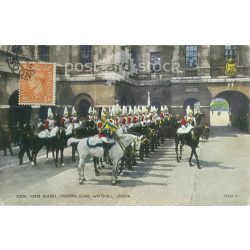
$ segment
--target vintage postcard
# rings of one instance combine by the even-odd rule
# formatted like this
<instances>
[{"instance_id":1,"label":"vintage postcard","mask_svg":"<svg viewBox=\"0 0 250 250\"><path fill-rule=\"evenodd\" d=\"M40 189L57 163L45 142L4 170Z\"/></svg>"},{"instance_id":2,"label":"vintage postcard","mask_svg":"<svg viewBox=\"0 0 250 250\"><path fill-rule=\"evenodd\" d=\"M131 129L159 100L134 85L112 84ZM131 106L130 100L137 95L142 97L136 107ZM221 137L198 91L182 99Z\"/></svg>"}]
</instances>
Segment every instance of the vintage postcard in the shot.
<instances>
[{"instance_id":1,"label":"vintage postcard","mask_svg":"<svg viewBox=\"0 0 250 250\"><path fill-rule=\"evenodd\" d=\"M0 205L30 205L131 206L210 205L250 205L250 172L249 168L250 152L250 45L70 45L0 45Z\"/></svg>"}]
</instances>

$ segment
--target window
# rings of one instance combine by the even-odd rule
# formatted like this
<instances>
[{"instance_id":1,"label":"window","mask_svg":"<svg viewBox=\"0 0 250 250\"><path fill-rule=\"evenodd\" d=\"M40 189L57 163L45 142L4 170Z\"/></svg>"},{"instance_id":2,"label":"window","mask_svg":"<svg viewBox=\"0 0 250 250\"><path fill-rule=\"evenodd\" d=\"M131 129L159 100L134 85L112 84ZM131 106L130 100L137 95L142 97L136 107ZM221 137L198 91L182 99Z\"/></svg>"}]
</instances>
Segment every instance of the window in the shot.
<instances>
[{"instance_id":1,"label":"window","mask_svg":"<svg viewBox=\"0 0 250 250\"><path fill-rule=\"evenodd\" d=\"M161 56L159 52L154 52L150 53L150 66L151 72L157 72L161 71Z\"/></svg>"},{"instance_id":2,"label":"window","mask_svg":"<svg viewBox=\"0 0 250 250\"><path fill-rule=\"evenodd\" d=\"M43 61L49 61L49 46L45 45L39 45L38 47L39 59Z\"/></svg>"},{"instance_id":3,"label":"window","mask_svg":"<svg viewBox=\"0 0 250 250\"><path fill-rule=\"evenodd\" d=\"M198 63L198 56L197 47L199 46L186 46L185 51L185 63L186 67L191 68L196 68L198 64L197 61Z\"/></svg>"},{"instance_id":4,"label":"window","mask_svg":"<svg viewBox=\"0 0 250 250\"><path fill-rule=\"evenodd\" d=\"M236 61L237 48L238 47L234 46L228 45L230 46L225 46L225 60L227 60L231 58L232 59L234 60L232 61Z\"/></svg>"},{"instance_id":5,"label":"window","mask_svg":"<svg viewBox=\"0 0 250 250\"><path fill-rule=\"evenodd\" d=\"M20 45L13 45L11 48L12 52L18 54L22 54L22 46Z\"/></svg>"},{"instance_id":6,"label":"window","mask_svg":"<svg viewBox=\"0 0 250 250\"><path fill-rule=\"evenodd\" d=\"M80 50L81 62L84 64L93 62L92 61L92 54L91 50L92 46L90 45L82 45L80 46Z\"/></svg>"},{"instance_id":7,"label":"window","mask_svg":"<svg viewBox=\"0 0 250 250\"><path fill-rule=\"evenodd\" d=\"M132 46L131 47L131 57L134 61L135 64L137 56L136 49L136 48Z\"/></svg>"}]
</instances>

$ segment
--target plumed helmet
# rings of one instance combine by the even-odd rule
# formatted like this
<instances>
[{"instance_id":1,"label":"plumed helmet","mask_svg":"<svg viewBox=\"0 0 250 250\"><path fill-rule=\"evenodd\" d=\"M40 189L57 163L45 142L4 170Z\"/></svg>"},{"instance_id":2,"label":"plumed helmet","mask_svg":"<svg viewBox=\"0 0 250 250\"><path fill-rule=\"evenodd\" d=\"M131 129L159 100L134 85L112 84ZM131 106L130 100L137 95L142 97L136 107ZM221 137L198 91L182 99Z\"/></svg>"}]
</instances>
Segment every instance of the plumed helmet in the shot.
<instances>
[{"instance_id":1,"label":"plumed helmet","mask_svg":"<svg viewBox=\"0 0 250 250\"><path fill-rule=\"evenodd\" d=\"M72 107L72 114L73 116L77 116L77 113L74 107Z\"/></svg>"},{"instance_id":2,"label":"plumed helmet","mask_svg":"<svg viewBox=\"0 0 250 250\"><path fill-rule=\"evenodd\" d=\"M65 107L63 115L64 117L68 117L68 111L67 107Z\"/></svg>"},{"instance_id":3,"label":"plumed helmet","mask_svg":"<svg viewBox=\"0 0 250 250\"><path fill-rule=\"evenodd\" d=\"M53 114L51 108L48 108L48 118L53 119Z\"/></svg>"},{"instance_id":4,"label":"plumed helmet","mask_svg":"<svg viewBox=\"0 0 250 250\"><path fill-rule=\"evenodd\" d=\"M193 115L193 111L190 109L188 114L191 115Z\"/></svg>"},{"instance_id":5,"label":"plumed helmet","mask_svg":"<svg viewBox=\"0 0 250 250\"><path fill-rule=\"evenodd\" d=\"M92 114L92 109L90 105L88 112L90 114Z\"/></svg>"}]
</instances>

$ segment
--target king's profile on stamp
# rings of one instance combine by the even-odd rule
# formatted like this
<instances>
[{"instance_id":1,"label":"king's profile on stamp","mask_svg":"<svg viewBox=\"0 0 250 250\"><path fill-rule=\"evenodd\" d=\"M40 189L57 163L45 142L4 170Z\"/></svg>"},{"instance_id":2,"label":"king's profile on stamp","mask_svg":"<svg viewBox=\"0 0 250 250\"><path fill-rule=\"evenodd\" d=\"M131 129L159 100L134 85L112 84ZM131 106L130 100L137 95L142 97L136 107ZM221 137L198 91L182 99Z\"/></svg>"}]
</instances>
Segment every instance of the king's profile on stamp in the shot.
<instances>
[{"instance_id":1,"label":"king's profile on stamp","mask_svg":"<svg viewBox=\"0 0 250 250\"><path fill-rule=\"evenodd\" d=\"M30 77L22 78L20 77L19 81L20 85L19 100L19 104L28 105L26 104L35 105L53 105L55 102L55 65L52 63L23 63L21 66L26 69L31 71Z\"/></svg>"}]
</instances>

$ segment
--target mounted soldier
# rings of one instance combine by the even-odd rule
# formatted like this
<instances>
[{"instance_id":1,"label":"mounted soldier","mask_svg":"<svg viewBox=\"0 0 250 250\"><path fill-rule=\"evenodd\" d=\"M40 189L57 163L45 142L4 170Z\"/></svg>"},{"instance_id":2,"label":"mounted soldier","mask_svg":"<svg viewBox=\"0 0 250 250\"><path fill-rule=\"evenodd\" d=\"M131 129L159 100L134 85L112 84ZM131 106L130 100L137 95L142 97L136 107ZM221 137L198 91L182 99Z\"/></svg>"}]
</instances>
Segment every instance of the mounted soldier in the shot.
<instances>
[{"instance_id":1,"label":"mounted soldier","mask_svg":"<svg viewBox=\"0 0 250 250\"><path fill-rule=\"evenodd\" d=\"M70 122L69 116L68 112L67 107L65 107L63 115L63 117L60 122L60 125L65 128L67 128L69 126Z\"/></svg>"},{"instance_id":2,"label":"mounted soldier","mask_svg":"<svg viewBox=\"0 0 250 250\"><path fill-rule=\"evenodd\" d=\"M80 122L78 118L77 117L77 113L74 107L72 107L72 113L71 117L70 122L73 126L74 130L75 129L80 127Z\"/></svg>"},{"instance_id":3,"label":"mounted soldier","mask_svg":"<svg viewBox=\"0 0 250 250\"><path fill-rule=\"evenodd\" d=\"M46 121L45 122L45 129L48 129L46 130L51 131L56 125L56 123L53 117L53 114L51 108L49 108L48 111L48 117Z\"/></svg>"},{"instance_id":4,"label":"mounted soldier","mask_svg":"<svg viewBox=\"0 0 250 250\"><path fill-rule=\"evenodd\" d=\"M195 118L193 114L193 111L190 107L189 105L186 110L186 114L187 118L186 117L188 125L190 125L194 127L195 125L196 127L196 122Z\"/></svg>"},{"instance_id":5,"label":"mounted soldier","mask_svg":"<svg viewBox=\"0 0 250 250\"><path fill-rule=\"evenodd\" d=\"M116 125L114 124L112 119L110 119L105 121L100 130L99 137L103 143L104 153L104 158L107 158L109 149L111 144L115 142L115 135L118 129Z\"/></svg>"},{"instance_id":6,"label":"mounted soldier","mask_svg":"<svg viewBox=\"0 0 250 250\"><path fill-rule=\"evenodd\" d=\"M44 130L45 130L45 124L41 121L43 120L39 118L38 121L37 126L36 130L37 128L38 133Z\"/></svg>"}]
</instances>

